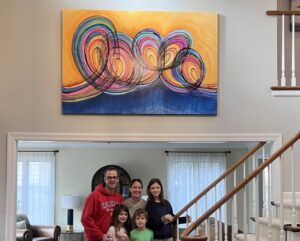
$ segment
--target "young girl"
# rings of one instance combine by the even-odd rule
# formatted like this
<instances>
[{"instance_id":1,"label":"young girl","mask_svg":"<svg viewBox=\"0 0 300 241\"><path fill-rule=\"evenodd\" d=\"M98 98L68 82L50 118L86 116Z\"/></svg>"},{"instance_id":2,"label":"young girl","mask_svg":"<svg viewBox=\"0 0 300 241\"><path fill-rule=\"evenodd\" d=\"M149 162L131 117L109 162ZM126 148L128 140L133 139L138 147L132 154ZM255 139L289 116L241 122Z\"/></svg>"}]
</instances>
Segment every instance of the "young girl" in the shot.
<instances>
[{"instance_id":1,"label":"young girl","mask_svg":"<svg viewBox=\"0 0 300 241\"><path fill-rule=\"evenodd\" d=\"M116 204L113 213L112 220L112 225L110 226L106 235L106 240L113 241L129 241L129 237L128 236L131 230L131 224L128 207L122 204Z\"/></svg>"},{"instance_id":2,"label":"young girl","mask_svg":"<svg viewBox=\"0 0 300 241\"><path fill-rule=\"evenodd\" d=\"M158 178L154 178L150 180L147 188L148 200L146 206L146 210L148 213L148 218L147 227L154 231L154 240L158 240L171 241L173 240L172 235L173 237L173 226L172 228L173 216L174 216L172 207L170 203L163 197L163 188L161 182Z\"/></svg>"},{"instance_id":3,"label":"young girl","mask_svg":"<svg viewBox=\"0 0 300 241\"><path fill-rule=\"evenodd\" d=\"M147 228L146 229L146 225L148 217L147 212L142 208L140 208L136 210L133 216L134 223L136 228L131 231L130 234L130 240L133 241L153 241L153 231Z\"/></svg>"}]
</instances>

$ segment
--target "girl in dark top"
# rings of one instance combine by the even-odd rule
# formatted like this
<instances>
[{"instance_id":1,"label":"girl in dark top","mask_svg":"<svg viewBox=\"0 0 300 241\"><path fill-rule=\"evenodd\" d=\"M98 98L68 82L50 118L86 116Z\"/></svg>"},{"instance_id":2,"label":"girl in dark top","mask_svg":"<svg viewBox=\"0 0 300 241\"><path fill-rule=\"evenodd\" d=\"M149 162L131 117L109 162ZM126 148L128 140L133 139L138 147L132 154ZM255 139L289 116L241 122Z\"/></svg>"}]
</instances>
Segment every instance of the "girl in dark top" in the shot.
<instances>
[{"instance_id":1,"label":"girl in dark top","mask_svg":"<svg viewBox=\"0 0 300 241\"><path fill-rule=\"evenodd\" d=\"M158 178L154 178L150 180L147 188L148 200L146 206L146 210L148 213L148 218L147 227L152 230L153 230L154 234L154 240L172 241L173 231L173 227L172 223L174 214L173 215L173 210L171 205L163 196L163 188L161 182Z\"/></svg>"}]
</instances>

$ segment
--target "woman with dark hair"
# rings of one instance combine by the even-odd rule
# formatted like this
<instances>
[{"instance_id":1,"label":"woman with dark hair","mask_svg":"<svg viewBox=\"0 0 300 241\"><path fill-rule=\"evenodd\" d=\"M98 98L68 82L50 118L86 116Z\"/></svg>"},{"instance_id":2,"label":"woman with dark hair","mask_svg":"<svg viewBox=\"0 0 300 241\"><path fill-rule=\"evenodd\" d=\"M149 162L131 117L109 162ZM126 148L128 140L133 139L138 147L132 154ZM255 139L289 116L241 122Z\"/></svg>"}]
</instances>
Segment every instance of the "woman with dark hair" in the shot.
<instances>
[{"instance_id":1,"label":"woman with dark hair","mask_svg":"<svg viewBox=\"0 0 300 241\"><path fill-rule=\"evenodd\" d=\"M130 217L133 218L133 214L134 214L136 210L140 208L145 209L146 203L146 201L141 198L142 194L143 184L141 180L137 178L132 180L129 186L130 197L122 203L128 207L130 213Z\"/></svg>"},{"instance_id":2,"label":"woman with dark hair","mask_svg":"<svg viewBox=\"0 0 300 241\"><path fill-rule=\"evenodd\" d=\"M147 227L152 230L153 230L154 234L154 240L173 241L173 216L174 216L172 207L170 203L164 198L163 191L163 187L159 178L154 178L150 180L147 188L148 200L145 208L148 213L148 218Z\"/></svg>"}]
</instances>

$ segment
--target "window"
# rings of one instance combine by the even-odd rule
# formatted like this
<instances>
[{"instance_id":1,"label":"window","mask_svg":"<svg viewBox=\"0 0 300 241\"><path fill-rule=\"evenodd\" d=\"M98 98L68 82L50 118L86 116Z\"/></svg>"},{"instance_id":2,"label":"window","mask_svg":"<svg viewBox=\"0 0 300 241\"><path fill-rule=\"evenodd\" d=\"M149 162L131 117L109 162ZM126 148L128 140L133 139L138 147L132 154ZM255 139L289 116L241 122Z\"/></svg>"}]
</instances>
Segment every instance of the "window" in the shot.
<instances>
[{"instance_id":1,"label":"window","mask_svg":"<svg viewBox=\"0 0 300 241\"><path fill-rule=\"evenodd\" d=\"M55 152L18 152L17 173L17 213L25 213L32 224L42 224L46 225L53 224L54 222L55 184Z\"/></svg>"},{"instance_id":2,"label":"window","mask_svg":"<svg viewBox=\"0 0 300 241\"><path fill-rule=\"evenodd\" d=\"M168 197L173 207L174 214L182 208L205 188L226 170L226 157L225 153L207 153L169 152L167 156L168 166ZM224 181L217 185L216 194L214 189L208 193L207 197L208 207L211 207L215 202L216 195L218 199L224 195L225 187ZM190 209L188 213L192 218L194 220L206 211L205 206L205 200L203 197L198 203L198 208L194 207Z\"/></svg>"}]
</instances>

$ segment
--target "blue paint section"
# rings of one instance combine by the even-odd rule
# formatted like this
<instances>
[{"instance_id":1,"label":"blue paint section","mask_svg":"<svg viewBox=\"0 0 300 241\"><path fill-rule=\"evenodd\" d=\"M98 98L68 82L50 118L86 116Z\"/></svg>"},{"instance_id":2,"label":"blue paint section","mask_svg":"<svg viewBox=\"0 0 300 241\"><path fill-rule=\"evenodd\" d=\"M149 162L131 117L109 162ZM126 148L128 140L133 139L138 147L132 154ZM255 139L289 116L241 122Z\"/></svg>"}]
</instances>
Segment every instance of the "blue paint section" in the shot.
<instances>
[{"instance_id":1,"label":"blue paint section","mask_svg":"<svg viewBox=\"0 0 300 241\"><path fill-rule=\"evenodd\" d=\"M170 90L161 83L157 82L152 86L147 86L147 88L141 88L129 93L122 95L114 95L102 94L94 98L88 100L77 102L62 102L63 114L116 114L120 115L124 114L133 115L217 115L217 93L199 89L194 92L188 93L177 93Z\"/></svg>"}]
</instances>

